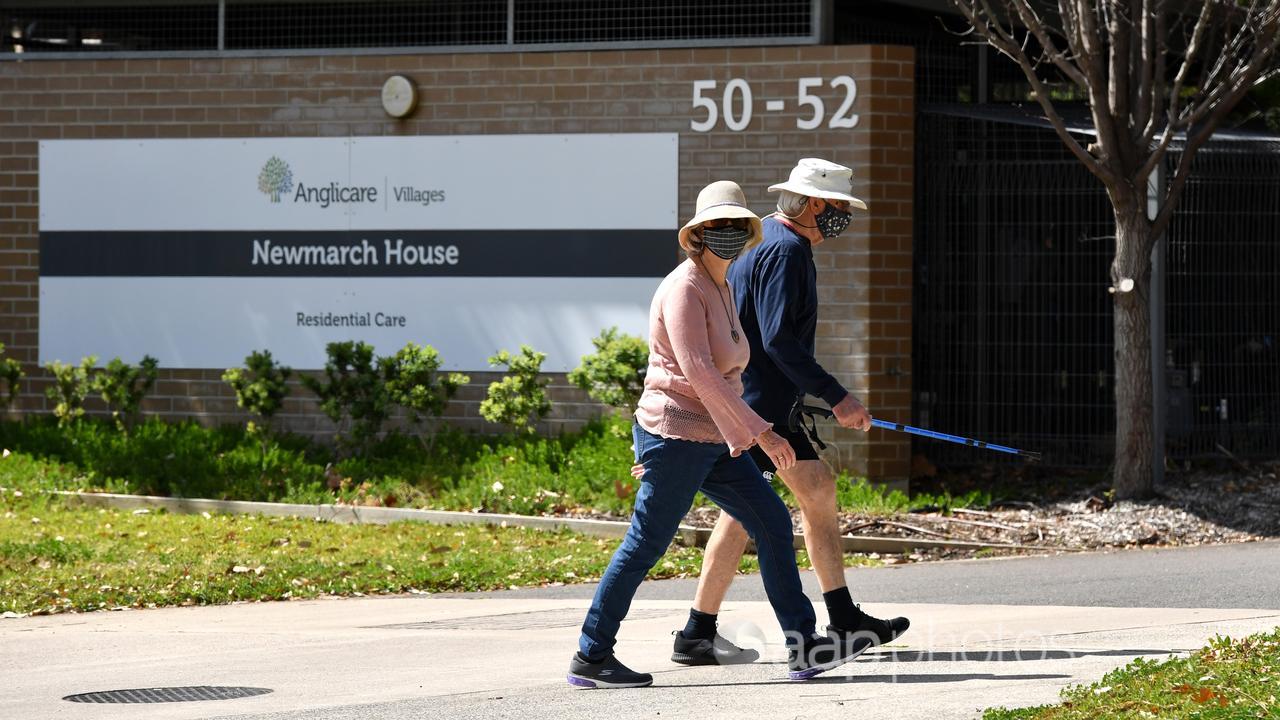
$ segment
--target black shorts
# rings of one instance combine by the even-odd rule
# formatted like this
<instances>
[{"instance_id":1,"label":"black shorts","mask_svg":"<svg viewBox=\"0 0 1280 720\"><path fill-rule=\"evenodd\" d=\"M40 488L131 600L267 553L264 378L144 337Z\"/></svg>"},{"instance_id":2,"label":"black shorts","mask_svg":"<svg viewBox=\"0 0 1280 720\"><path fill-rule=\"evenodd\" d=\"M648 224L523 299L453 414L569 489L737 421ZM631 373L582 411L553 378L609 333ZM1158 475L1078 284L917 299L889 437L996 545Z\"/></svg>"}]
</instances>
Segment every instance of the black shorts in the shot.
<instances>
[{"instance_id":1,"label":"black shorts","mask_svg":"<svg viewBox=\"0 0 1280 720\"><path fill-rule=\"evenodd\" d=\"M819 455L803 430L791 431L784 423L774 423L773 431L787 440L795 452L797 461L820 459ZM760 447L757 445L750 448L749 453L762 472L771 474L776 472L776 467Z\"/></svg>"}]
</instances>

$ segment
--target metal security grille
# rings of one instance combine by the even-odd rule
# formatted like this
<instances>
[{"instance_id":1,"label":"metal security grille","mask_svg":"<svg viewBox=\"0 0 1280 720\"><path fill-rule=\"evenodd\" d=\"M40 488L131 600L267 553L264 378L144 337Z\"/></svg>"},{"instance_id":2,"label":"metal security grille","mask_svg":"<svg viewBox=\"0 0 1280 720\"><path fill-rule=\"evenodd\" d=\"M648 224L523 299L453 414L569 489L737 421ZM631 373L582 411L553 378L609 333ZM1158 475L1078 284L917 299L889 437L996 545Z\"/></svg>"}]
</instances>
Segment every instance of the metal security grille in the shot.
<instances>
[{"instance_id":1,"label":"metal security grille","mask_svg":"<svg viewBox=\"0 0 1280 720\"><path fill-rule=\"evenodd\" d=\"M126 52L215 50L218 46L218 2L208 1L202 2L160 4L34 3L0 2L0 52L36 53L59 52Z\"/></svg>"},{"instance_id":2,"label":"metal security grille","mask_svg":"<svg viewBox=\"0 0 1280 720\"><path fill-rule=\"evenodd\" d=\"M684 0L532 0L515 3L515 42L520 44L673 40L728 38L802 37L810 36L812 3L808 0L710 0L699 2Z\"/></svg>"},{"instance_id":3,"label":"metal security grille","mask_svg":"<svg viewBox=\"0 0 1280 720\"><path fill-rule=\"evenodd\" d=\"M714 0L699 3L676 0L409 0L165 0L98 0L82 3L69 0L20 0L0 3L0 21L4 21L0 52L44 53L93 52L177 52L198 51L257 52L337 49L482 48L488 50L648 43L733 45L755 42L798 43L817 42L821 0Z\"/></svg>"},{"instance_id":4,"label":"metal security grille","mask_svg":"<svg viewBox=\"0 0 1280 720\"><path fill-rule=\"evenodd\" d=\"M1109 463L1114 425L1111 300L1106 290L1114 245L1112 216L1102 187L1048 129L939 111L923 112L917 119L917 159L914 343L915 419L921 426L1042 452L1047 464L1093 465ZM940 443L915 442L915 451L942 465L967 465L1005 460L990 453L977 458L972 449Z\"/></svg>"},{"instance_id":5,"label":"metal security grille","mask_svg":"<svg viewBox=\"0 0 1280 720\"><path fill-rule=\"evenodd\" d=\"M95 692L64 696L63 700L79 703L108 704L143 704L177 702L188 702L235 699L263 695L273 691L265 688L226 686L187 686L118 690Z\"/></svg>"},{"instance_id":6,"label":"metal security grille","mask_svg":"<svg viewBox=\"0 0 1280 720\"><path fill-rule=\"evenodd\" d=\"M1167 281L1166 373L1168 381L1167 451L1173 457L1222 456L1221 449L1246 457L1275 457L1280 451L1280 239L1280 143L1222 140L1201 148L1194 161L1193 172L1168 234Z\"/></svg>"},{"instance_id":7,"label":"metal security grille","mask_svg":"<svg viewBox=\"0 0 1280 720\"><path fill-rule=\"evenodd\" d=\"M947 33L937 13L890 3L868 2L862 0L843 0L835 4L833 37L836 44L885 44L911 46L916 50L915 79L916 101L939 103L972 102L976 93L978 52L971 46L962 46L955 35Z\"/></svg>"},{"instance_id":8,"label":"metal security grille","mask_svg":"<svg viewBox=\"0 0 1280 720\"><path fill-rule=\"evenodd\" d=\"M833 41L837 44L884 44L910 46L915 50L915 90L917 103L974 103L990 101L1026 100L1029 89L1027 81L1016 64L981 44L964 41L965 22L958 14L948 11L910 7L895 3L866 0L837 0L834 6Z\"/></svg>"},{"instance_id":9,"label":"metal security grille","mask_svg":"<svg viewBox=\"0 0 1280 720\"><path fill-rule=\"evenodd\" d=\"M504 44L507 40L508 4L506 0L378 0L370 2L259 2L228 0L226 7L225 49L274 49L456 46Z\"/></svg>"}]
</instances>

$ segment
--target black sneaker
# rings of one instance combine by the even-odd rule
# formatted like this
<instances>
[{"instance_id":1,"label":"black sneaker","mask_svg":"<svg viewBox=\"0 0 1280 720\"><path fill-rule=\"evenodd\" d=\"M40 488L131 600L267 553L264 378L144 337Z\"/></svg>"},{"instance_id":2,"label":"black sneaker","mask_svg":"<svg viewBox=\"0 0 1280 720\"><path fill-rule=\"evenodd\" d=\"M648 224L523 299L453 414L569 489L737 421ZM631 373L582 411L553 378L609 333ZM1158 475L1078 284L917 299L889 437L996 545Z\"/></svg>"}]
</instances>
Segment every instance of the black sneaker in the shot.
<instances>
[{"instance_id":1,"label":"black sneaker","mask_svg":"<svg viewBox=\"0 0 1280 720\"><path fill-rule=\"evenodd\" d=\"M862 612L859 621L858 627L853 629L828 626L828 635L838 639L842 638L861 637L870 640L872 648L892 641L904 634L910 626L910 621L904 617L897 617L887 620L877 619Z\"/></svg>"},{"instance_id":2,"label":"black sneaker","mask_svg":"<svg viewBox=\"0 0 1280 720\"><path fill-rule=\"evenodd\" d=\"M691 639L684 636L682 631L676 631L673 646L672 662L692 666L742 664L752 663L760 657L758 651L739 647L717 633L713 639Z\"/></svg>"},{"instance_id":3,"label":"black sneaker","mask_svg":"<svg viewBox=\"0 0 1280 720\"><path fill-rule=\"evenodd\" d=\"M872 645L870 640L865 637L836 638L815 634L796 647L792 647L789 652L789 679L794 680L807 680L821 673L846 663L856 658Z\"/></svg>"},{"instance_id":4,"label":"black sneaker","mask_svg":"<svg viewBox=\"0 0 1280 720\"><path fill-rule=\"evenodd\" d=\"M569 684L580 687L593 688L625 688L650 686L653 681L652 675L633 671L623 665L611 654L597 664L589 662L579 653L575 653L571 661L567 678Z\"/></svg>"}]
</instances>

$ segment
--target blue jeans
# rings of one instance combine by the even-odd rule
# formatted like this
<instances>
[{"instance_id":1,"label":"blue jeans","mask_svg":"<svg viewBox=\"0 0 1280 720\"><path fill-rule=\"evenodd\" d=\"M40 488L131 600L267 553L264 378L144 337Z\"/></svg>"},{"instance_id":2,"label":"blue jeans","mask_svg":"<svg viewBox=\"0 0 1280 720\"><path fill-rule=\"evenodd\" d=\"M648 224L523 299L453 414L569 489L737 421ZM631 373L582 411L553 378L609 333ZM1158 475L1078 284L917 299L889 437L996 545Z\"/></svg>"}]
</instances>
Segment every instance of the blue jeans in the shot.
<instances>
[{"instance_id":1,"label":"blue jeans","mask_svg":"<svg viewBox=\"0 0 1280 720\"><path fill-rule=\"evenodd\" d=\"M792 542L793 534L790 512L747 454L731 457L727 445L664 438L650 433L635 425L633 431L637 461L645 465L629 530L601 579L581 631L580 652L591 660L598 660L612 652L621 623L641 582L668 548L699 490L743 525L756 544L764 587L778 620L791 643L799 636L807 637L815 631L815 616L812 604L802 590Z\"/></svg>"}]
</instances>

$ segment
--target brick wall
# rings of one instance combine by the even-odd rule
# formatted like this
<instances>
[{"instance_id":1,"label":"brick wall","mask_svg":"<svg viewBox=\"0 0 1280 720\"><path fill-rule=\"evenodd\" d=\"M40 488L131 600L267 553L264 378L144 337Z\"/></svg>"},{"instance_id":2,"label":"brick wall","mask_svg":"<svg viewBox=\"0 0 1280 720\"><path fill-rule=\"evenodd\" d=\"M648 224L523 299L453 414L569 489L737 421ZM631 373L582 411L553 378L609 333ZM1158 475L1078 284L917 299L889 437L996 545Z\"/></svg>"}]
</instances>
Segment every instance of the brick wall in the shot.
<instances>
[{"instance_id":1,"label":"brick wall","mask_svg":"<svg viewBox=\"0 0 1280 720\"><path fill-rule=\"evenodd\" d=\"M689 217L699 188L716 179L736 179L761 215L772 208L766 186L784 179L798 157L820 156L855 168L855 192L871 206L841 237L817 247L821 301L818 359L880 417L910 419L913 55L909 48L872 46L788 47L591 52L126 60L38 60L0 63L0 342L25 365L29 376L13 415L46 411L46 374L35 366L38 344L38 239L37 142L44 139L99 138L168 138L644 132L680 132L680 216ZM217 369L165 372L145 411L175 418L191 416L210 423L242 420ZM909 442L902 436L831 431L836 436L835 451L827 456L837 465L884 481L907 476ZM754 95L753 116L746 128L732 132L721 119L710 132L692 132L690 122L705 116L691 105L693 80L717 80L711 96L719 109L726 81L744 78ZM825 79L813 92L823 98L828 119L841 104L845 91L826 84L840 74L856 78L858 124L852 129L798 130L795 119L812 114L797 104L797 79L807 76ZM576 427L601 409L555 374L551 395L557 406L544 431ZM409 75L420 87L420 107L409 119L394 121L380 109L380 84L392 72ZM463 391L448 413L461 426L486 429L476 410L492 374L472 373L474 384ZM291 429L323 435L332 429L300 388L282 418ZM765 111L768 99L784 99L783 111Z\"/></svg>"}]
</instances>

